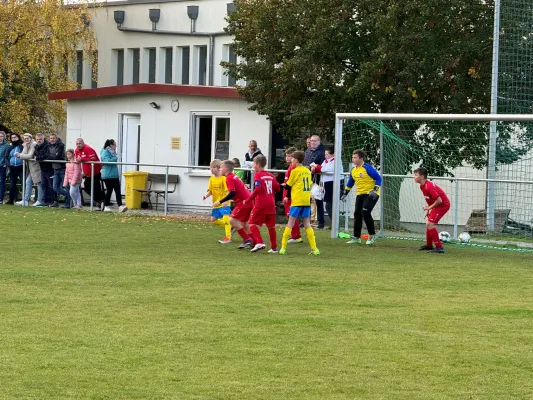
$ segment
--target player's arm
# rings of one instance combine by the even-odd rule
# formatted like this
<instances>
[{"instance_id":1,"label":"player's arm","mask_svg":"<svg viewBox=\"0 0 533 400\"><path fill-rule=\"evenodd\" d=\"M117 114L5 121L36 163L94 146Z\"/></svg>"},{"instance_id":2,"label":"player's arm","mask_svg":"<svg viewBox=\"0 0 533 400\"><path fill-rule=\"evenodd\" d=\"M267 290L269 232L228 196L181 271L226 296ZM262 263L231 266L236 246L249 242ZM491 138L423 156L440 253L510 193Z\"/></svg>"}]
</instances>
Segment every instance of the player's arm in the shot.
<instances>
[{"instance_id":1,"label":"player's arm","mask_svg":"<svg viewBox=\"0 0 533 400\"><path fill-rule=\"evenodd\" d=\"M205 200L211 196L212 194L210 190L208 190L206 194L203 196L203 200Z\"/></svg>"},{"instance_id":2,"label":"player's arm","mask_svg":"<svg viewBox=\"0 0 533 400\"><path fill-rule=\"evenodd\" d=\"M352 174L350 174L349 178L345 186L345 189L343 195L341 196L341 200L344 201L353 187L355 183L355 181Z\"/></svg>"},{"instance_id":3,"label":"player's arm","mask_svg":"<svg viewBox=\"0 0 533 400\"><path fill-rule=\"evenodd\" d=\"M288 203L288 202L291 198L291 186L287 184L285 186L286 194L285 198L283 200L284 203Z\"/></svg>"},{"instance_id":4,"label":"player's arm","mask_svg":"<svg viewBox=\"0 0 533 400\"><path fill-rule=\"evenodd\" d=\"M428 192L429 196L433 199L435 199L433 203L430 205L425 207L426 211L429 211L434 208L438 207L443 202L442 199L435 188L431 186L428 190Z\"/></svg>"},{"instance_id":5,"label":"player's arm","mask_svg":"<svg viewBox=\"0 0 533 400\"><path fill-rule=\"evenodd\" d=\"M244 203L246 203L254 201L256 197L259 193L261 189L261 182L259 181L255 181L254 185L254 189L248 198L249 199L246 199Z\"/></svg>"},{"instance_id":6,"label":"player's arm","mask_svg":"<svg viewBox=\"0 0 533 400\"><path fill-rule=\"evenodd\" d=\"M368 194L371 199L376 201L379 197L379 193L382 182L382 178L378 171L372 166L366 163L365 162L364 167L368 175L375 181L375 185L372 191L371 190Z\"/></svg>"}]
</instances>

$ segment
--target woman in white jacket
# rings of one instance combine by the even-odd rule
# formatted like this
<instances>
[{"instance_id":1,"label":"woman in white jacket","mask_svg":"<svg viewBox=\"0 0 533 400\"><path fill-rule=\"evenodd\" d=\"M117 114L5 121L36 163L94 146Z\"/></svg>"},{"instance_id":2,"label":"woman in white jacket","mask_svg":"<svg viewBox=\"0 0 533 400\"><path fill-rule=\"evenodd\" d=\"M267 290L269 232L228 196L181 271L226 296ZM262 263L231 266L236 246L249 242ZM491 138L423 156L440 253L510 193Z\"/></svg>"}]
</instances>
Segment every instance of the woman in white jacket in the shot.
<instances>
[{"instance_id":1,"label":"woman in white jacket","mask_svg":"<svg viewBox=\"0 0 533 400\"><path fill-rule=\"evenodd\" d=\"M325 146L325 161L321 165L311 164L311 169L313 173L322 173L321 180L321 184L324 188L324 196L323 200L325 204L325 209L331 221L332 217L332 212L333 192L335 160L334 153L334 146ZM341 187L342 188L343 173L342 162L340 165ZM342 193L342 189L341 191L338 193Z\"/></svg>"}]
</instances>

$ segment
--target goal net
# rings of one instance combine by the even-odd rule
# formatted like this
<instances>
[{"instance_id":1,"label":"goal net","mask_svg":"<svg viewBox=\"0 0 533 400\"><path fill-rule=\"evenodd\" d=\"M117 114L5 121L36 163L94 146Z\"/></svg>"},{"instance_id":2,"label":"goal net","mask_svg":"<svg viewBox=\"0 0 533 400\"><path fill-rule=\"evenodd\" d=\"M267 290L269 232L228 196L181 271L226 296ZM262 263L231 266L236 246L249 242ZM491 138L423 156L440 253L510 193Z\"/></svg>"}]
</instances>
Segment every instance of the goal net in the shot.
<instances>
[{"instance_id":1,"label":"goal net","mask_svg":"<svg viewBox=\"0 0 533 400\"><path fill-rule=\"evenodd\" d=\"M448 231L455 239L463 230L475 235L518 236L533 238L533 115L497 115L337 114L335 139L336 159L341 159L345 171L352 170L351 157L354 150L363 149L367 155L367 161L380 171L383 178L381 197L373 212L377 230L384 236L416 237L423 235L425 228L424 207L425 201L418 184L413 181L413 170L419 167L427 168L431 179L446 191L451 203L451 209L440 222L439 231ZM350 194L348 203L335 202L333 212L332 237L337 237L339 232L352 233L354 194Z\"/></svg>"}]
</instances>

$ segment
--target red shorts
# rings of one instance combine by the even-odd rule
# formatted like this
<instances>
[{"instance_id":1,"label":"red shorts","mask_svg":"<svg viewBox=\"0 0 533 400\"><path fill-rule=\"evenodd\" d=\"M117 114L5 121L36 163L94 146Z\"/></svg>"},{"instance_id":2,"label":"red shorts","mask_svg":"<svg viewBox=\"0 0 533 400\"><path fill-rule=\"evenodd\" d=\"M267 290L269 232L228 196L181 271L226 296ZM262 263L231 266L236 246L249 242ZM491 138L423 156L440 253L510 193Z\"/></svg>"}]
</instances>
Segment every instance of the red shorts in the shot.
<instances>
[{"instance_id":1,"label":"red shorts","mask_svg":"<svg viewBox=\"0 0 533 400\"><path fill-rule=\"evenodd\" d=\"M250 216L253 206L252 204L248 205L248 204L244 205L241 203L235 207L231 214L231 218L237 219L241 222L247 222Z\"/></svg>"},{"instance_id":2,"label":"red shorts","mask_svg":"<svg viewBox=\"0 0 533 400\"><path fill-rule=\"evenodd\" d=\"M276 214L274 213L270 214L266 214L265 215L264 210L258 209L253 209L250 215L249 221L249 224L260 226L264 224L268 227L270 227L275 226L276 220Z\"/></svg>"},{"instance_id":3,"label":"red shorts","mask_svg":"<svg viewBox=\"0 0 533 400\"><path fill-rule=\"evenodd\" d=\"M447 212L448 212L450 207L448 206L440 206L432 209L430 211L428 215L428 222L435 224L437 224L446 213Z\"/></svg>"}]
</instances>

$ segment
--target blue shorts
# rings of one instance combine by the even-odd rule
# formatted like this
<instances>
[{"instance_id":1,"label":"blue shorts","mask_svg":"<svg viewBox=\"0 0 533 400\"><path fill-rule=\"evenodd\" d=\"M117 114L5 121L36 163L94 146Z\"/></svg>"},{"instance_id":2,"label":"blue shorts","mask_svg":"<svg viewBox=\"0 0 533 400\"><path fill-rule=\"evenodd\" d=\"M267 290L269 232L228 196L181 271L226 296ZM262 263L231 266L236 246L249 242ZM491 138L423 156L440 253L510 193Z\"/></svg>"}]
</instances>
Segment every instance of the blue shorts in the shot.
<instances>
[{"instance_id":1,"label":"blue shorts","mask_svg":"<svg viewBox=\"0 0 533 400\"><path fill-rule=\"evenodd\" d=\"M310 218L311 214L311 207L309 206L291 206L289 212L289 216L300 218Z\"/></svg>"},{"instance_id":2,"label":"blue shorts","mask_svg":"<svg viewBox=\"0 0 533 400\"><path fill-rule=\"evenodd\" d=\"M231 208L228 206L225 207L213 208L211 213L212 217L216 218L217 219L222 219L224 215L230 215L231 213Z\"/></svg>"}]
</instances>

